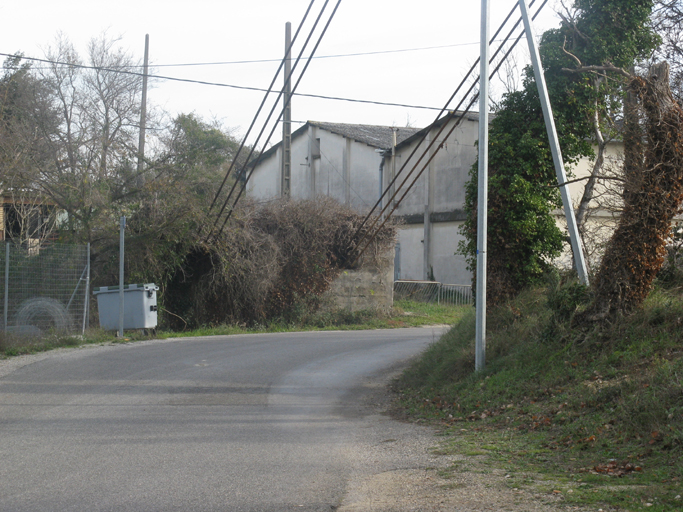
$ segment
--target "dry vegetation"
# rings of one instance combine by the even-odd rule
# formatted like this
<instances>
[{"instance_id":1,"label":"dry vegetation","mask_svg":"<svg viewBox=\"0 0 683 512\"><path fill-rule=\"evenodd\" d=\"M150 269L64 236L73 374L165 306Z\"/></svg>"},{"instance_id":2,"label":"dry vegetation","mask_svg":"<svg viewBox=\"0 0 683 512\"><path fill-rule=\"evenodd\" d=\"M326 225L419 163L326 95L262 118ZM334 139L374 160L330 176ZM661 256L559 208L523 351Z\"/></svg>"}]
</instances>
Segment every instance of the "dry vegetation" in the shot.
<instances>
[{"instance_id":1,"label":"dry vegetation","mask_svg":"<svg viewBox=\"0 0 683 512\"><path fill-rule=\"evenodd\" d=\"M169 282L163 300L170 326L177 329L234 322L250 325L274 319L287 320L298 308L314 309L319 306L322 295L339 272L347 266L356 244L357 230L364 216L330 198L321 198L314 200L292 201L274 201L264 205L245 204L236 211L230 224L218 240L202 241L192 246L180 268ZM395 239L395 226L387 225L375 239L359 265L372 265L375 255L390 248Z\"/></svg>"},{"instance_id":2,"label":"dry vegetation","mask_svg":"<svg viewBox=\"0 0 683 512\"><path fill-rule=\"evenodd\" d=\"M595 301L579 320L599 320L637 307L645 300L666 256L666 245L670 238L672 223L683 201L683 111L673 99L669 86L668 64L663 63L652 68L648 80L638 77L632 79L631 88L637 98L644 124L635 124L635 134L631 139L627 138L627 153L624 168L625 182L623 196L624 205L618 227L608 245L595 281ZM639 132L642 125L644 133Z\"/></svg>"}]
</instances>

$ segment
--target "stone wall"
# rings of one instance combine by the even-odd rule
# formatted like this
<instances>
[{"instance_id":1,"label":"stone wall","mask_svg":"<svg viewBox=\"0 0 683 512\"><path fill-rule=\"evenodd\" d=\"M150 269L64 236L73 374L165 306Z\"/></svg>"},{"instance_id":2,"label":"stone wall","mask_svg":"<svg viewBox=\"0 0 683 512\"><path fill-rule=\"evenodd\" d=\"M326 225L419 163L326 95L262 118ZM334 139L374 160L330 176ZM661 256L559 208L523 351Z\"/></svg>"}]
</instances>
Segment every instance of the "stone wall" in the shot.
<instances>
[{"instance_id":1,"label":"stone wall","mask_svg":"<svg viewBox=\"0 0 683 512\"><path fill-rule=\"evenodd\" d=\"M393 247L381 256L373 257L374 261L371 263L363 262L357 270L344 270L327 291L327 295L336 307L352 311L367 310L389 310L393 305L394 252Z\"/></svg>"}]
</instances>

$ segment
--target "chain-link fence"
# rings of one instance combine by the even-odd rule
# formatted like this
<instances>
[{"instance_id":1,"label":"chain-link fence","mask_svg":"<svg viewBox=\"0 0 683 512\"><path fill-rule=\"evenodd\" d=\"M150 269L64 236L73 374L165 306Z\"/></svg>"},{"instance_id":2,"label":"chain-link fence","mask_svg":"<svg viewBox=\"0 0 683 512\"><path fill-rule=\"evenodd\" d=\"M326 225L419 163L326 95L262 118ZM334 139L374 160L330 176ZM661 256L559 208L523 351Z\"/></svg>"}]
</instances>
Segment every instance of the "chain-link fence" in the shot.
<instances>
[{"instance_id":1,"label":"chain-link fence","mask_svg":"<svg viewBox=\"0 0 683 512\"><path fill-rule=\"evenodd\" d=\"M10 243L0 244L0 291L2 295L3 327L5 334L12 335L39 337L52 333L70 334L83 333L86 325L88 306L89 280L89 246L77 246L53 244L43 247L36 246L28 248Z\"/></svg>"},{"instance_id":2,"label":"chain-link fence","mask_svg":"<svg viewBox=\"0 0 683 512\"><path fill-rule=\"evenodd\" d=\"M441 304L462 305L468 305L473 303L472 291L470 285L447 284L431 281L415 281L399 280L394 282L394 300L411 300L421 302L433 302Z\"/></svg>"}]
</instances>

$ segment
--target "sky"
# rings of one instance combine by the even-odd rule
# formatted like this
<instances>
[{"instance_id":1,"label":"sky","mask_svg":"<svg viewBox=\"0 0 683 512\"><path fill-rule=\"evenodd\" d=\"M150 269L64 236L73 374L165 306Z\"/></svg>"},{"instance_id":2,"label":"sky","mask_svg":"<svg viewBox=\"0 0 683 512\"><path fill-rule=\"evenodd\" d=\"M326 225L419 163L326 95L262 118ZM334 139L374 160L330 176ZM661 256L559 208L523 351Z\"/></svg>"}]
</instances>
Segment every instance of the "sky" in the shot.
<instances>
[{"instance_id":1,"label":"sky","mask_svg":"<svg viewBox=\"0 0 683 512\"><path fill-rule=\"evenodd\" d=\"M150 62L155 75L231 85L268 88L284 52L285 22L291 22L293 34L311 0L163 0L119 0L115 2L96 0L25 0L0 3L0 53L22 52L27 57L42 57L60 32L69 39L84 58L88 41L105 33L108 37L120 39L119 44L136 58L143 60L145 33L150 35ZM441 108L479 54L480 15L481 3L473 0L343 0L316 54L327 58L313 59L296 92L329 96ZM247 131L264 93L218 86L153 79L147 101L173 115L192 112L206 120L215 120L241 136ZM432 122L438 112L424 109L361 104L342 101L295 97L292 102L292 120L298 123L310 120L330 122L423 127ZM513 6L516 0L490 0L492 34ZM536 34L560 25L551 0L535 24ZM520 67L529 56L524 39L516 58ZM297 55L305 38L302 34L293 47L293 55ZM493 83L493 95L500 95L504 89L501 83ZM317 14L324 1L317 0L312 11ZM332 0L326 12L330 12L336 1ZM271 62L234 63L255 60Z\"/></svg>"}]
</instances>

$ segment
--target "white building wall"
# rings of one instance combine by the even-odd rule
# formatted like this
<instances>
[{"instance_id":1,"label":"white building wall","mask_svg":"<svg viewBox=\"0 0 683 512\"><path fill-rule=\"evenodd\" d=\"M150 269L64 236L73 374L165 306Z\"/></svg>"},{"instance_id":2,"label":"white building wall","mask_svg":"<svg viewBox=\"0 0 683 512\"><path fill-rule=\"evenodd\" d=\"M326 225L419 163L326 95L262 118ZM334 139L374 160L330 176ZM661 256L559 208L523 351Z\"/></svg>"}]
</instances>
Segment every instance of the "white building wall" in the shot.
<instances>
[{"instance_id":1,"label":"white building wall","mask_svg":"<svg viewBox=\"0 0 683 512\"><path fill-rule=\"evenodd\" d=\"M298 136L292 140L291 191L291 198L302 199L310 198L320 195L328 196L362 211L368 211L379 198L379 168L381 160L381 154L373 147L318 128ZM248 196L261 200L270 199L280 196L280 151L278 147L277 155L273 155L261 162L249 181ZM320 139L320 158L313 159L309 165L310 142L311 137Z\"/></svg>"},{"instance_id":2,"label":"white building wall","mask_svg":"<svg viewBox=\"0 0 683 512\"><path fill-rule=\"evenodd\" d=\"M450 137L444 138L451 125L447 126L437 142L442 148L395 213L396 216L412 217L411 223L400 226L398 241L400 248L400 279L422 280L430 264L436 280L451 284L471 284L471 274L467 271L464 257L456 254L458 241L462 239L459 230L464 216L465 184L469 178L469 169L476 159L475 142L478 136L478 123L466 118ZM300 199L321 195L332 197L361 211L368 211L379 198L379 172L382 155L373 147L318 128L313 128L292 139L292 197ZM249 196L263 200L280 196L280 152L274 155L262 162L252 176L248 190ZM425 227L422 221L427 203L431 216L439 221L429 223L428 254L429 264L425 267ZM398 148L396 168L397 172L415 145ZM315 138L320 138L320 158L313 159L309 166L310 145ZM386 157L383 169L385 186L389 183L391 176L391 157ZM421 153L418 151L401 175L406 176ZM412 177L420 170L428 158L424 158ZM436 137L437 128L432 130L430 137ZM420 149L428 147L425 141Z\"/></svg>"},{"instance_id":3,"label":"white building wall","mask_svg":"<svg viewBox=\"0 0 683 512\"><path fill-rule=\"evenodd\" d=\"M445 212L463 209L465 200L465 184L469 178L469 170L476 160L477 152L474 144L478 137L478 122L465 118L449 137L445 137L452 125L453 121L448 124L441 135L437 137L439 128L432 129L427 140L422 143L413 157L409 160L408 158L415 147L415 143L399 148L397 162L397 173L406 160L408 162L398 180L400 184L413 167L422 153L428 146L430 141L436 138L436 143L442 147L433 159L431 172L427 168L396 211L398 215L422 214L431 189L431 201L430 212ZM408 181L408 185L424 166L429 157L428 154L418 165L413 174ZM432 185L428 183L431 175Z\"/></svg>"},{"instance_id":4,"label":"white building wall","mask_svg":"<svg viewBox=\"0 0 683 512\"><path fill-rule=\"evenodd\" d=\"M449 122L441 134L437 135L439 128L434 128L402 172L399 182L407 175L428 146L430 141L436 139L432 152L437 146L441 147L414 186L397 209L396 214L404 217L410 223L401 227L399 238L401 279L425 280L432 274L437 281L450 284L471 284L472 275L466 268L465 258L457 253L459 241L463 239L459 232L464 220L465 185L469 179L469 171L477 157L475 143L478 137L478 122L470 120L466 117L450 136L446 137L452 126L453 121ZM398 149L397 172L407 159L417 144L413 143ZM409 184L425 165L432 153L425 156L409 179ZM424 220L426 204L431 221L425 227ZM388 157L386 166L392 165ZM428 242L428 248L424 244L425 238Z\"/></svg>"},{"instance_id":5,"label":"white building wall","mask_svg":"<svg viewBox=\"0 0 683 512\"><path fill-rule=\"evenodd\" d=\"M432 226L433 233L431 237L432 249L432 262L434 277L436 281L449 284L459 284L470 285L472 280L472 274L466 268L467 264L464 256L457 254L458 247L458 243L465 238L458 233L463 223L462 221L454 222L434 223Z\"/></svg>"},{"instance_id":6,"label":"white building wall","mask_svg":"<svg viewBox=\"0 0 683 512\"><path fill-rule=\"evenodd\" d=\"M423 250L415 250L415 248L422 248L423 232L422 224L413 224L411 225L405 225L400 228L398 235L398 244L400 244L400 273L399 278L409 280L422 280L423 276Z\"/></svg>"},{"instance_id":7,"label":"white building wall","mask_svg":"<svg viewBox=\"0 0 683 512\"><path fill-rule=\"evenodd\" d=\"M280 148L278 151L269 157L261 161L258 168L252 174L247 185L247 195L257 200L268 200L280 196L280 188L281 184L280 177Z\"/></svg>"}]
</instances>

